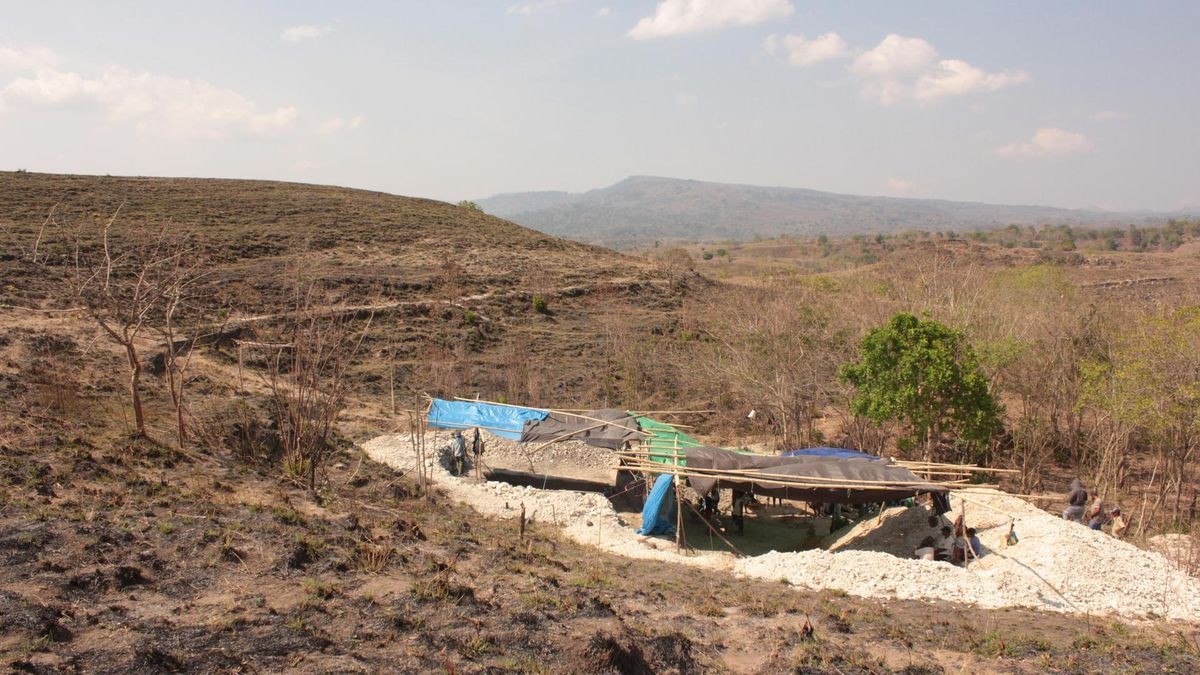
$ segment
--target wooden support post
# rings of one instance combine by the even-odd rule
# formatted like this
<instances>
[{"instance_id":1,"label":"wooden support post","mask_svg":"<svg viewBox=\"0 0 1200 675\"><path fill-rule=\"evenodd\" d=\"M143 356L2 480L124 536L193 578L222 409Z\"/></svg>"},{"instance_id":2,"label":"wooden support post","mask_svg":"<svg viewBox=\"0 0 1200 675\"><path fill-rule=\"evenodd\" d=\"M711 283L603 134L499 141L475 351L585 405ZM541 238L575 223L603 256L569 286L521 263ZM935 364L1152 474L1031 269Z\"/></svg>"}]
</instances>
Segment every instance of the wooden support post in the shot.
<instances>
[{"instance_id":1,"label":"wooden support post","mask_svg":"<svg viewBox=\"0 0 1200 675\"><path fill-rule=\"evenodd\" d=\"M682 493L678 475L673 477L677 510L677 517L676 521L677 527L676 537L677 553L681 552L682 548L683 536L682 505Z\"/></svg>"},{"instance_id":2,"label":"wooden support post","mask_svg":"<svg viewBox=\"0 0 1200 675\"><path fill-rule=\"evenodd\" d=\"M393 416L397 412L395 396L395 364L392 362L390 370L390 392L391 412Z\"/></svg>"},{"instance_id":3,"label":"wooden support post","mask_svg":"<svg viewBox=\"0 0 1200 675\"><path fill-rule=\"evenodd\" d=\"M525 536L526 522L526 511L524 503L521 501L519 520L519 540L524 540Z\"/></svg>"},{"instance_id":4,"label":"wooden support post","mask_svg":"<svg viewBox=\"0 0 1200 675\"><path fill-rule=\"evenodd\" d=\"M711 534L715 534L719 538L739 557L743 557L745 556L730 540L725 537L713 526L711 522L706 519L689 503L688 506L708 527Z\"/></svg>"},{"instance_id":5,"label":"wooden support post","mask_svg":"<svg viewBox=\"0 0 1200 675\"><path fill-rule=\"evenodd\" d=\"M975 554L970 539L967 532L968 528L966 517L966 502L964 501L962 505L962 534L964 542L964 556L963 565L964 569L968 569L970 560Z\"/></svg>"}]
</instances>

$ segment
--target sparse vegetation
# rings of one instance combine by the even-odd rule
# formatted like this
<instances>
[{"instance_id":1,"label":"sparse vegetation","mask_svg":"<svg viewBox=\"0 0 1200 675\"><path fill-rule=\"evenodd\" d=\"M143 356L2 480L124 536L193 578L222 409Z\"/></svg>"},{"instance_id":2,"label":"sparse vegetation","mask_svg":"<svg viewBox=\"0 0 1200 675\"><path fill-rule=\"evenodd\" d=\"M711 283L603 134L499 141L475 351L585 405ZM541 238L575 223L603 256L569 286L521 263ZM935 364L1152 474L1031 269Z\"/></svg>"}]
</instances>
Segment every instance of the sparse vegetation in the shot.
<instances>
[{"instance_id":1,"label":"sparse vegetation","mask_svg":"<svg viewBox=\"0 0 1200 675\"><path fill-rule=\"evenodd\" d=\"M1105 497L1125 499L1158 466L1144 519L1186 530L1194 481L1187 413L1196 299L1187 284L1122 280L1189 278L1191 259L1158 251L1149 230L1139 235L1146 252L1098 253L1099 241L1074 228L1075 250L1058 250L1040 230L1003 234L1044 243L1038 250L925 235L826 240L828 255L813 241L722 242L709 268L730 271L724 284L689 273L672 276L652 262L549 238L444 204L341 191L260 183L74 178L0 175L5 251L32 251L49 208L71 192L55 217L64 225L92 224L133 195L112 227L113 252L152 239L164 217L195 234L205 269L171 315L181 340L207 334L180 354L175 374L188 382L183 407L175 404L169 369L140 379L145 435L129 437L126 354L63 289L74 273L69 244L40 242L36 262L25 253L0 259L6 306L0 356L0 662L17 670L367 670L679 671L823 669L853 672L894 670L896 653L915 672L935 672L935 659L970 657L979 669L1187 672L1199 666L1193 626L1107 624L1075 617L859 598L733 578L721 572L615 558L533 526L524 545L510 544L512 525L480 517L363 458L351 444L396 424L421 393L479 393L522 403L718 407L724 414L685 420L714 435L771 437L769 417L777 423L779 444L846 440L849 390L835 375L865 334L901 310L930 317L962 335L1006 410L1001 433L979 452L1050 482L1069 470L1105 477ZM166 352L159 311L135 336L141 367ZM286 450L285 436L329 419L317 460ZM309 305L294 302L297 276L325 280ZM897 428L860 421L862 432L892 450ZM534 294L555 299L551 320L529 311ZM289 398L309 363L315 367L306 398ZM238 346L312 343L308 357L283 349ZM712 363L763 360L769 368L712 367ZM381 415L393 385L401 413ZM879 260L867 269L853 266L864 249ZM815 625L815 641L797 633L808 615ZM771 414L748 421L748 406ZM283 479L285 461L300 483Z\"/></svg>"}]
</instances>

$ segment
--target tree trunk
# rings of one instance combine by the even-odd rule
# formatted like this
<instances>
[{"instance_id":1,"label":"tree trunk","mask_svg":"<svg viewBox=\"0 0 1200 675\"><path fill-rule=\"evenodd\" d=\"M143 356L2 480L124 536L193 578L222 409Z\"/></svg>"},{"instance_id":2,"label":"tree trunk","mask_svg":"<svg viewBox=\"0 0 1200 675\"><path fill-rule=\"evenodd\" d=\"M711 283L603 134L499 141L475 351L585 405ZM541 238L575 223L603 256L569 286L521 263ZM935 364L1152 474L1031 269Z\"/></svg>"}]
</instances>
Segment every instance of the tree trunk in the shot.
<instances>
[{"instance_id":1,"label":"tree trunk","mask_svg":"<svg viewBox=\"0 0 1200 675\"><path fill-rule=\"evenodd\" d=\"M140 436L146 436L143 408L139 390L141 369L135 346L131 340L125 345L131 371L129 386L135 421L135 435Z\"/></svg>"},{"instance_id":2,"label":"tree trunk","mask_svg":"<svg viewBox=\"0 0 1200 675\"><path fill-rule=\"evenodd\" d=\"M183 413L182 388L182 382L177 382L177 375L175 369L175 359L172 348L172 354L167 365L167 371L173 406L176 412L177 432L178 447L182 451L186 438L186 432Z\"/></svg>"}]
</instances>

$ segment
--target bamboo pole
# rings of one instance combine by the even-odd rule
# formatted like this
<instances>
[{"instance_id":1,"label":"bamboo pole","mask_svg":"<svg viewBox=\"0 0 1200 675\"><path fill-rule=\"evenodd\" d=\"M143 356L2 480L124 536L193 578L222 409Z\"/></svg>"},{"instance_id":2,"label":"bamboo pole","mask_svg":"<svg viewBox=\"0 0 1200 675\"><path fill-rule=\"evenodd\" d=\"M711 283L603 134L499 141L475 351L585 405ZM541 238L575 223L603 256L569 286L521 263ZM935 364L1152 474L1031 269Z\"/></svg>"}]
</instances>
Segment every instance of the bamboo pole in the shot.
<instances>
[{"instance_id":1,"label":"bamboo pole","mask_svg":"<svg viewBox=\"0 0 1200 675\"><path fill-rule=\"evenodd\" d=\"M455 400L479 403L519 409L542 411L549 413L559 413L576 417L595 422L602 422L605 424L637 433L646 433L639 429L632 428L612 421L608 421L576 413L556 409L544 408L536 408L511 404L500 403L477 399L469 399L461 397L455 397Z\"/></svg>"},{"instance_id":2,"label":"bamboo pole","mask_svg":"<svg viewBox=\"0 0 1200 675\"><path fill-rule=\"evenodd\" d=\"M972 546L969 538L967 534L966 507L966 502L964 502L961 509L960 513L962 520L962 527L961 534L964 544L964 556L963 565L964 569L969 569L969 561L972 556L973 552Z\"/></svg>"},{"instance_id":3,"label":"bamboo pole","mask_svg":"<svg viewBox=\"0 0 1200 675\"><path fill-rule=\"evenodd\" d=\"M1014 470L1000 469L991 469L966 465L954 465L933 463L929 466L936 466L953 467L962 466L962 469L941 471L942 470L927 470L914 467L922 463L912 463L897 461L893 465L908 469L916 473L923 473L931 475L960 476L965 480L972 473L1018 473ZM673 448L671 453L663 452L652 452L656 449L662 450L662 448L655 448L653 444L653 438L658 437L652 432L643 432L653 436L648 451L623 453L624 455L638 457L642 456L666 458L670 458L674 456ZM778 457L777 455L768 455L760 453L738 453L751 456Z\"/></svg>"},{"instance_id":4,"label":"bamboo pole","mask_svg":"<svg viewBox=\"0 0 1200 675\"><path fill-rule=\"evenodd\" d=\"M915 460L897 460L889 457L873 456L891 461L895 465L910 469L914 467L927 468L942 468L967 473L981 472L988 473L1017 474L1021 471L1014 469L1005 469L986 467L973 464L960 464ZM753 452L739 452L738 454L753 456L778 457L781 455Z\"/></svg>"},{"instance_id":5,"label":"bamboo pole","mask_svg":"<svg viewBox=\"0 0 1200 675\"><path fill-rule=\"evenodd\" d=\"M516 433L514 430L495 427L476 425L464 425L462 426L457 426L435 427L435 428L458 429L460 430L465 429L477 428L492 432ZM450 424L442 421L435 421L439 424Z\"/></svg>"},{"instance_id":6,"label":"bamboo pole","mask_svg":"<svg viewBox=\"0 0 1200 675\"><path fill-rule=\"evenodd\" d=\"M683 501L682 486L677 474L673 481L675 490L677 513L677 532L676 536L677 550L677 554L681 549L683 538L682 501ZM674 442L675 447L674 468L678 471L680 466L679 459L678 435L674 435Z\"/></svg>"},{"instance_id":7,"label":"bamboo pole","mask_svg":"<svg viewBox=\"0 0 1200 675\"><path fill-rule=\"evenodd\" d=\"M763 483L775 483L787 488L833 490L868 490L873 489L918 490L952 490L960 487L954 484L931 483L872 482L861 481L856 483L820 483L812 482L805 477L765 478L759 474L732 473L728 472L706 473L701 470L680 470L672 465L649 462L649 464L619 466L618 471L646 471L656 473L667 473L684 478L705 478L743 480L763 479Z\"/></svg>"},{"instance_id":8,"label":"bamboo pole","mask_svg":"<svg viewBox=\"0 0 1200 675\"><path fill-rule=\"evenodd\" d=\"M645 455L654 456L661 456L661 458L666 458L673 455L668 455L664 453L643 453L621 452L617 449L617 454L625 456L625 458L640 459ZM761 472L761 470L734 470L734 467L729 470L706 470L706 468L697 468L697 471L717 471L740 472ZM757 473L763 476L779 476L779 474L767 473ZM953 482L940 482L943 483L959 483L966 478ZM816 477L811 477L820 480L826 480L826 478ZM775 466L788 466L786 463ZM842 480L831 478L827 480ZM774 455L760 455L763 456L776 456ZM765 467L769 469L775 467ZM875 483L873 479L871 483Z\"/></svg>"},{"instance_id":9,"label":"bamboo pole","mask_svg":"<svg viewBox=\"0 0 1200 675\"><path fill-rule=\"evenodd\" d=\"M581 429L569 432L544 443L529 451L525 454L531 455L552 444L569 439L571 437L581 433L602 427L608 424L603 422L602 423Z\"/></svg>"},{"instance_id":10,"label":"bamboo pole","mask_svg":"<svg viewBox=\"0 0 1200 675\"><path fill-rule=\"evenodd\" d=\"M686 505L705 523L709 530L728 546L738 557L745 557L745 554L740 551L732 542L725 537L714 527L710 521L705 518L689 503Z\"/></svg>"},{"instance_id":11,"label":"bamboo pole","mask_svg":"<svg viewBox=\"0 0 1200 675\"><path fill-rule=\"evenodd\" d=\"M816 483L827 482L832 484L845 485L853 484L875 486L893 485L910 486L916 484L911 481L864 481L852 479L826 478L818 476L783 474L770 473L757 470L723 469L709 469L694 467L687 467L687 472L703 476L717 477L731 475L767 479L767 482L777 482L806 480ZM926 485L939 486L944 483L925 482Z\"/></svg>"}]
</instances>

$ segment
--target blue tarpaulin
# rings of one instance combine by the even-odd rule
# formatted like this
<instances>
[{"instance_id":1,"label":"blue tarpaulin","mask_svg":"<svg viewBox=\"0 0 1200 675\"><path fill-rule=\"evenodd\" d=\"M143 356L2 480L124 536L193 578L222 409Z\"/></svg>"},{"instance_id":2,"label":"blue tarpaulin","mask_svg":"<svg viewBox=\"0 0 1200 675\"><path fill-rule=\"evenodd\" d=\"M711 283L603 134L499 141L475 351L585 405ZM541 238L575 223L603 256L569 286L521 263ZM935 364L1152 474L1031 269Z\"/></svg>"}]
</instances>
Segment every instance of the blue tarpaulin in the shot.
<instances>
[{"instance_id":1,"label":"blue tarpaulin","mask_svg":"<svg viewBox=\"0 0 1200 675\"><path fill-rule=\"evenodd\" d=\"M642 514L642 526L637 530L637 534L644 535L671 534L675 532L675 508L673 484L673 475L660 473L645 503Z\"/></svg>"},{"instance_id":2,"label":"blue tarpaulin","mask_svg":"<svg viewBox=\"0 0 1200 675\"><path fill-rule=\"evenodd\" d=\"M864 459L879 460L883 458L858 451L842 448L820 447L818 448L807 448L788 451L783 453L783 456L787 456L802 457L806 456L839 458L846 459Z\"/></svg>"},{"instance_id":3,"label":"blue tarpaulin","mask_svg":"<svg viewBox=\"0 0 1200 675\"><path fill-rule=\"evenodd\" d=\"M520 441L526 420L541 420L547 417L548 411L538 409L506 406L470 401L450 401L434 398L428 414L428 424L431 428L462 429L477 427L501 437Z\"/></svg>"}]
</instances>

